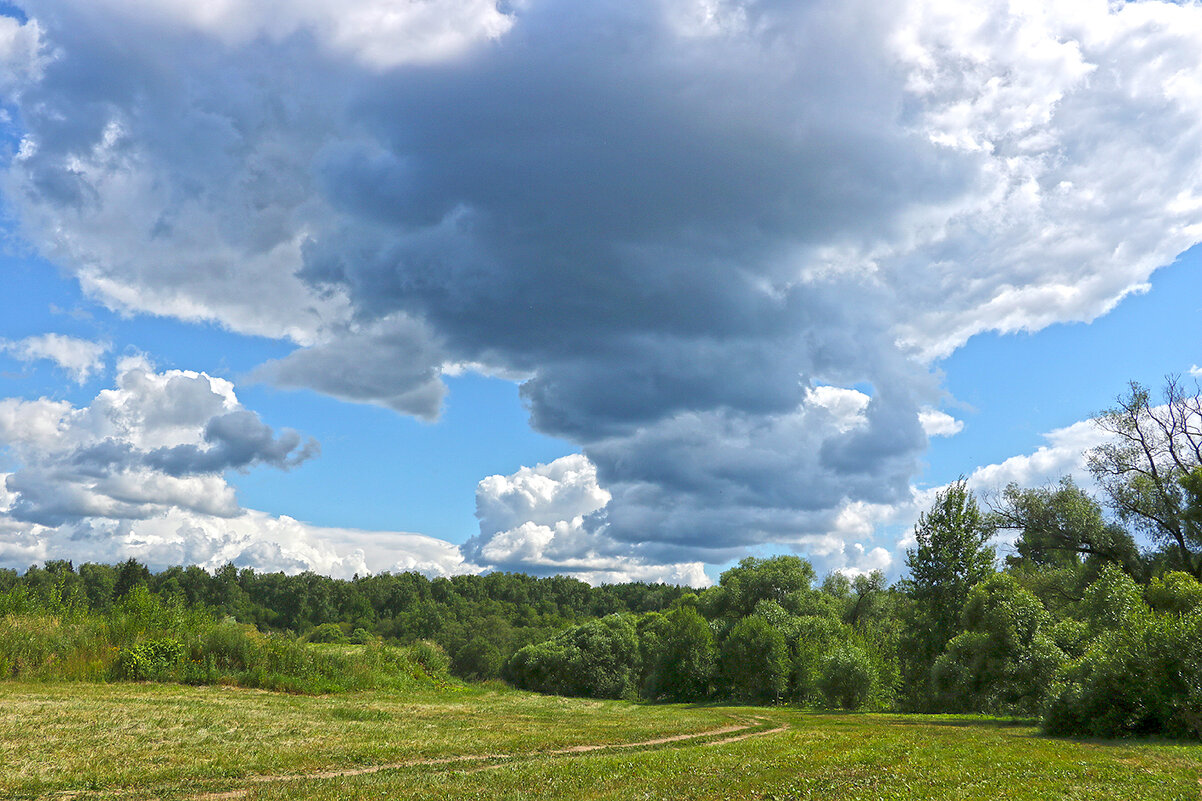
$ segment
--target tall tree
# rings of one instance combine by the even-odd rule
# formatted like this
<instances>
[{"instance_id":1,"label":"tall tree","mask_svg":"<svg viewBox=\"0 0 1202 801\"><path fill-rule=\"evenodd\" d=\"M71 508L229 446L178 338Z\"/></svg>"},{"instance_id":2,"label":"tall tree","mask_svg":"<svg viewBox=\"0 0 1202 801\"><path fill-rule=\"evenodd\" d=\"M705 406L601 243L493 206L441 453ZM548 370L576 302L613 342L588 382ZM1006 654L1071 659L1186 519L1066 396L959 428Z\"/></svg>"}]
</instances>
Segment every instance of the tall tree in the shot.
<instances>
[{"instance_id":1,"label":"tall tree","mask_svg":"<svg viewBox=\"0 0 1202 801\"><path fill-rule=\"evenodd\" d=\"M995 551L988 543L993 531L962 478L938 494L931 509L920 516L915 528L916 547L908 551L906 561L909 577L902 586L911 601L908 618L909 640L904 647L905 664L903 668L911 705L926 706L930 697L930 669L947 644L958 632L961 615L972 587L994 573Z\"/></svg>"},{"instance_id":2,"label":"tall tree","mask_svg":"<svg viewBox=\"0 0 1202 801\"><path fill-rule=\"evenodd\" d=\"M1166 379L1161 403L1154 404L1147 389L1134 382L1113 408L1096 417L1097 426L1112 436L1110 441L1088 452L1088 467L1106 493L1111 506L1123 521L1148 535L1174 553L1182 569L1202 579L1202 515L1197 514L1202 481L1194 476L1202 467L1202 400L1196 383L1191 395L1176 377Z\"/></svg>"}]
</instances>

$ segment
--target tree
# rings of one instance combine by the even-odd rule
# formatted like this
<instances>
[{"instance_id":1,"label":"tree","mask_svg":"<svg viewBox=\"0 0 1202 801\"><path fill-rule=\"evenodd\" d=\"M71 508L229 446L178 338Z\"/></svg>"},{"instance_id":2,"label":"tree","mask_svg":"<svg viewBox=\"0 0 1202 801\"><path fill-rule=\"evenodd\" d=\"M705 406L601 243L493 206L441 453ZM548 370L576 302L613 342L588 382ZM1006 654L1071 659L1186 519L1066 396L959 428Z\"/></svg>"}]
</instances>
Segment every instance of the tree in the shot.
<instances>
[{"instance_id":1,"label":"tree","mask_svg":"<svg viewBox=\"0 0 1202 801\"><path fill-rule=\"evenodd\" d=\"M797 556L781 555L764 559L749 557L740 561L738 565L723 572L720 577L723 603L720 612L727 612L739 618L751 614L759 602L764 600L775 601L791 613L796 614L806 595L810 593L815 574L811 564Z\"/></svg>"},{"instance_id":2,"label":"tree","mask_svg":"<svg viewBox=\"0 0 1202 801\"><path fill-rule=\"evenodd\" d=\"M1014 529L1019 532L1015 545L1015 554L1006 558L1007 563L1012 566L1027 564L1037 567L1079 567L1084 561L1095 564L1112 563L1133 574L1139 573L1139 555L1133 537L1121 526L1105 520L1098 503L1069 477L1065 477L1054 487L1023 489L1012 483L1004 489L1001 501L992 508L988 521L996 528Z\"/></svg>"},{"instance_id":3,"label":"tree","mask_svg":"<svg viewBox=\"0 0 1202 801\"><path fill-rule=\"evenodd\" d=\"M113 592L113 599L119 599L125 596L136 586L147 586L151 578L150 570L139 563L132 557L118 567Z\"/></svg>"},{"instance_id":4,"label":"tree","mask_svg":"<svg viewBox=\"0 0 1202 801\"><path fill-rule=\"evenodd\" d=\"M835 649L823 662L819 685L828 705L849 710L859 709L869 700L876 678L875 668L871 659L864 649L852 644L843 644Z\"/></svg>"},{"instance_id":5,"label":"tree","mask_svg":"<svg viewBox=\"0 0 1202 801\"><path fill-rule=\"evenodd\" d=\"M603 698L620 698L636 696L636 684L640 669L639 643L635 627L627 616L614 614L567 629L546 642L525 646L512 655L505 668L506 677L523 689L564 695Z\"/></svg>"},{"instance_id":6,"label":"tree","mask_svg":"<svg viewBox=\"0 0 1202 801\"><path fill-rule=\"evenodd\" d=\"M671 700L682 701L700 700L708 696L714 676L716 657L714 638L709 625L693 607L682 606L665 615L654 665L651 665L647 684L647 694L653 698L663 697Z\"/></svg>"},{"instance_id":7,"label":"tree","mask_svg":"<svg viewBox=\"0 0 1202 801\"><path fill-rule=\"evenodd\" d=\"M1007 574L995 574L971 589L962 617L963 632L952 639L933 667L934 688L940 710L1030 714L1038 711L1042 697L1066 657L1044 630L1050 624L1050 617L1040 601Z\"/></svg>"},{"instance_id":8,"label":"tree","mask_svg":"<svg viewBox=\"0 0 1202 801\"><path fill-rule=\"evenodd\" d=\"M908 551L906 561L910 576L902 585L911 602L908 612L908 636L903 651L905 662L903 669L911 704L921 706L927 704L931 667L946 645L958 632L961 615L972 587L993 573L995 553L988 543L993 531L981 513L973 494L968 489L963 478L937 494L932 508L920 516L915 528L916 547Z\"/></svg>"},{"instance_id":9,"label":"tree","mask_svg":"<svg viewBox=\"0 0 1202 801\"><path fill-rule=\"evenodd\" d=\"M734 696L744 701L765 703L777 701L787 688L789 668L788 650L783 634L758 614L742 618L734 627L722 647L722 664L723 672L732 689Z\"/></svg>"},{"instance_id":10,"label":"tree","mask_svg":"<svg viewBox=\"0 0 1202 801\"><path fill-rule=\"evenodd\" d=\"M1196 383L1191 396L1176 378L1167 378L1161 404L1153 405L1149 391L1133 381L1127 394L1119 398L1116 406L1096 417L1096 425L1112 439L1088 452L1088 467L1108 496L1109 503L1122 520L1172 550L1182 570L1202 579L1202 478L1197 476L1202 466L1202 401Z\"/></svg>"}]
</instances>

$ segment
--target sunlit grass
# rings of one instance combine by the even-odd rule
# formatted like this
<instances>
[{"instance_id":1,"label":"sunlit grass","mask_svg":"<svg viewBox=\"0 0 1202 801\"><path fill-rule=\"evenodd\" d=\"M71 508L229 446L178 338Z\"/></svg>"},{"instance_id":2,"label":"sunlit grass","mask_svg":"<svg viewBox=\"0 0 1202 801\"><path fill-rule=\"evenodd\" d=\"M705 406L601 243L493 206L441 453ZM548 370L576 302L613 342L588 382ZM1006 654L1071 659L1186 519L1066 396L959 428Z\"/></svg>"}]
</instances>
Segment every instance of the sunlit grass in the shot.
<instances>
[{"instance_id":1,"label":"sunlit grass","mask_svg":"<svg viewBox=\"0 0 1202 801\"><path fill-rule=\"evenodd\" d=\"M490 799L1142 799L1164 801L1199 798L1202 746L1157 742L1082 742L1042 737L1032 724L982 719L888 715L818 714L782 708L647 705L530 695L495 685L301 696L227 687L191 687L163 684L36 684L0 682L0 798L39 798L80 790L89 798L186 798L209 792L244 791L247 799L349 798ZM702 733L749 721L759 735L736 741L717 735L665 744L562 754L572 746L635 743L673 735ZM418 761L454 757L479 758L418 765ZM374 772L348 776L348 770L382 767Z\"/></svg>"}]
</instances>

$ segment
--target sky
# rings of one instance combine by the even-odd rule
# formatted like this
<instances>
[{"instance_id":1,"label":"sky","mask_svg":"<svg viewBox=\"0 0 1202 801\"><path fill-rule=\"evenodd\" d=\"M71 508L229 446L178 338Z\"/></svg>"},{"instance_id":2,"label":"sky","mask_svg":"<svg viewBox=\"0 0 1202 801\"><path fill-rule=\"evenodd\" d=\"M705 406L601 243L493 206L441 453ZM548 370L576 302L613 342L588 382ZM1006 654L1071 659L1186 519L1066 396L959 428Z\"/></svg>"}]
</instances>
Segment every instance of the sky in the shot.
<instances>
[{"instance_id":1,"label":"sky","mask_svg":"<svg viewBox=\"0 0 1202 801\"><path fill-rule=\"evenodd\" d=\"M901 573L915 520L941 487L962 476L985 498L1010 482L1036 487L1069 474L1088 485L1082 454L1102 440L1090 421L1136 381L1157 388L1167 375L1202 377L1202 5L1145 2L652 0L648 2L312 0L189 2L174 0L22 0L0 4L0 564L20 570L49 559L241 566L338 576L413 569L435 576L503 569L601 582L640 580L706 585L743 557L797 552L825 571Z\"/></svg>"}]
</instances>

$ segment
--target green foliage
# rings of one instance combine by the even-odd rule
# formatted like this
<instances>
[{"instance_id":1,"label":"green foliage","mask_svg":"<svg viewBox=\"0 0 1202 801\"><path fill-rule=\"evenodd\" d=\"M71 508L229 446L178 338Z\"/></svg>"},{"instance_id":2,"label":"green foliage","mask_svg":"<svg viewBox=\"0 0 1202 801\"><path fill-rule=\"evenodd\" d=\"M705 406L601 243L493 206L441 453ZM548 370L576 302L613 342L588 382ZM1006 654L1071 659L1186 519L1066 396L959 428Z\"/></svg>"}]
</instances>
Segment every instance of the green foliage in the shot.
<instances>
[{"instance_id":1,"label":"green foliage","mask_svg":"<svg viewBox=\"0 0 1202 801\"><path fill-rule=\"evenodd\" d=\"M520 688L563 695L603 698L626 698L636 696L641 665L637 632L628 616L610 615L566 630L545 642L526 646L516 652L506 665L504 672L507 678Z\"/></svg>"},{"instance_id":2,"label":"green foliage","mask_svg":"<svg viewBox=\"0 0 1202 801\"><path fill-rule=\"evenodd\" d=\"M813 568L807 561L795 556L782 555L764 559L749 557L744 559L736 566L722 573L720 577L720 586L723 591L722 608L715 611L741 618L752 613L761 601L774 601L795 615L810 593L815 576Z\"/></svg>"},{"instance_id":3,"label":"green foliage","mask_svg":"<svg viewBox=\"0 0 1202 801\"><path fill-rule=\"evenodd\" d=\"M820 684L824 662L829 655L847 639L847 633L843 625L836 619L828 617L807 616L797 619L796 636L793 644L790 677L790 694L793 699L802 703L815 704L822 703L824 699Z\"/></svg>"},{"instance_id":4,"label":"green foliage","mask_svg":"<svg viewBox=\"0 0 1202 801\"><path fill-rule=\"evenodd\" d=\"M1181 571L1170 571L1162 576L1153 579L1145 591L1145 597L1150 607L1157 612L1181 615L1189 614L1202 607L1202 584L1189 574Z\"/></svg>"},{"instance_id":5,"label":"green foliage","mask_svg":"<svg viewBox=\"0 0 1202 801\"><path fill-rule=\"evenodd\" d=\"M714 637L708 624L695 608L682 605L665 615L659 646L651 657L654 661L649 667L646 691L647 697L681 701L701 700L710 694L716 671L717 655Z\"/></svg>"},{"instance_id":6,"label":"green foliage","mask_svg":"<svg viewBox=\"0 0 1202 801\"><path fill-rule=\"evenodd\" d=\"M448 675L450 667L450 659L444 650L435 642L424 640L413 644L409 648L410 656L422 669L428 676L441 678Z\"/></svg>"},{"instance_id":7,"label":"green foliage","mask_svg":"<svg viewBox=\"0 0 1202 801\"><path fill-rule=\"evenodd\" d=\"M1109 564L1101 570L1097 579L1086 589L1081 606L1082 616L1087 622L1090 635L1095 636L1104 631L1114 631L1138 626L1149 616L1150 612L1139 588L1130 576Z\"/></svg>"},{"instance_id":8,"label":"green foliage","mask_svg":"<svg viewBox=\"0 0 1202 801\"><path fill-rule=\"evenodd\" d=\"M772 703L780 699L787 689L789 670L789 653L783 634L762 617L753 615L744 618L736 624L722 646L721 659L722 673L734 697L747 702Z\"/></svg>"},{"instance_id":9,"label":"green foliage","mask_svg":"<svg viewBox=\"0 0 1202 801\"><path fill-rule=\"evenodd\" d=\"M819 683L820 689L828 705L853 710L863 707L869 700L877 680L875 665L865 650L852 644L845 644L838 647L823 661Z\"/></svg>"},{"instance_id":10,"label":"green foliage","mask_svg":"<svg viewBox=\"0 0 1202 801\"><path fill-rule=\"evenodd\" d=\"M1044 728L1051 734L1082 736L1117 737L1154 734L1177 738L1202 739L1202 614L1194 613L1186 616L1168 615L1141 618L1125 628L1105 631L1093 642L1083 658L1066 669L1054 687L1043 717Z\"/></svg>"},{"instance_id":11,"label":"green foliage","mask_svg":"<svg viewBox=\"0 0 1202 801\"><path fill-rule=\"evenodd\" d=\"M349 642L348 638L340 625L336 623L324 623L315 627L305 635L305 640L314 643L339 644L345 644Z\"/></svg>"},{"instance_id":12,"label":"green foliage","mask_svg":"<svg viewBox=\"0 0 1202 801\"><path fill-rule=\"evenodd\" d=\"M963 478L938 494L931 509L921 515L915 528L916 548L908 551L906 562L910 576L903 586L910 600L907 621L907 638L903 644L904 676L909 706L922 708L931 705L930 671L936 659L959 630L960 618L972 587L993 573L994 551L987 543L994 532L982 515Z\"/></svg>"},{"instance_id":13,"label":"green foliage","mask_svg":"<svg viewBox=\"0 0 1202 801\"><path fill-rule=\"evenodd\" d=\"M185 608L176 601L165 604L142 583L136 583L103 613L90 612L53 590L36 597L18 585L0 597L0 676L23 679L111 681L121 680L181 682L191 684L228 684L300 692L327 692L374 687L406 687L421 682L446 680L446 657L435 644L417 649L414 654L373 644L329 651L315 649L339 647L305 644L288 635L265 635L230 618L219 619L205 608Z\"/></svg>"},{"instance_id":14,"label":"green foliage","mask_svg":"<svg viewBox=\"0 0 1202 801\"><path fill-rule=\"evenodd\" d=\"M1076 485L1071 478L1065 477L1054 487L1023 489L1012 483L1004 490L1001 502L988 517L995 527L1018 530L1014 554L1006 559L1009 566L1027 565L1042 568L1081 568L1085 562L1095 568L1105 563L1115 564L1133 575L1141 571L1139 555L1132 535L1121 527L1104 519L1101 508L1095 500Z\"/></svg>"},{"instance_id":15,"label":"green foliage","mask_svg":"<svg viewBox=\"0 0 1202 801\"><path fill-rule=\"evenodd\" d=\"M175 677L178 668L185 659L185 646L173 638L165 637L157 639L144 641L128 647L120 649L117 660L113 668L113 677L117 679L140 680L169 680Z\"/></svg>"},{"instance_id":16,"label":"green foliage","mask_svg":"<svg viewBox=\"0 0 1202 801\"><path fill-rule=\"evenodd\" d=\"M1035 714L1039 710L1043 693L1067 657L1044 631L1049 622L1049 615L1036 597L1024 589L1008 574L995 574L972 589L962 615L963 632L951 640L932 668L933 686L937 708L948 711L969 711L1008 714Z\"/></svg>"}]
</instances>

